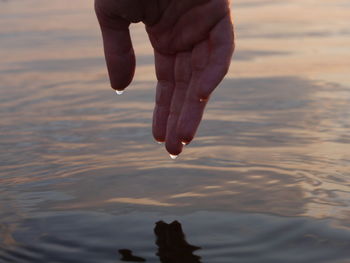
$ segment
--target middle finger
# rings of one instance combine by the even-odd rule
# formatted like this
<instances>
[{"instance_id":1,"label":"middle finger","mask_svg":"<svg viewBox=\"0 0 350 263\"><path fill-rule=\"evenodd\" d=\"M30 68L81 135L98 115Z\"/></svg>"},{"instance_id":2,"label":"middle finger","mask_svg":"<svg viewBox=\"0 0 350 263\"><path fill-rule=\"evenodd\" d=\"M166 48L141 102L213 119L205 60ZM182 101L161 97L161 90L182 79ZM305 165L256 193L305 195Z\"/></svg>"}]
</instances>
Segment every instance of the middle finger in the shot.
<instances>
[{"instance_id":1,"label":"middle finger","mask_svg":"<svg viewBox=\"0 0 350 263\"><path fill-rule=\"evenodd\" d=\"M181 153L183 146L177 132L177 125L180 114L182 110L192 73L191 70L191 52L182 52L177 54L176 58L174 71L175 87L171 103L166 132L166 148L169 153L173 155L177 155Z\"/></svg>"}]
</instances>

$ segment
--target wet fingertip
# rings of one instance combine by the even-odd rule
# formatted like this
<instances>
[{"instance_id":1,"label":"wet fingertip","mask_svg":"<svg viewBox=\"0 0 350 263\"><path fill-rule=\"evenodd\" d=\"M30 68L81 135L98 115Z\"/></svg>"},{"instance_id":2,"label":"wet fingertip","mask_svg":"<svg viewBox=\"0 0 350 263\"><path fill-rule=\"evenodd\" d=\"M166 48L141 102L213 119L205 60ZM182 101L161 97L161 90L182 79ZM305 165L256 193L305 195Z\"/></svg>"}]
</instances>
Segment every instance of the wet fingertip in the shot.
<instances>
[{"instance_id":1,"label":"wet fingertip","mask_svg":"<svg viewBox=\"0 0 350 263\"><path fill-rule=\"evenodd\" d=\"M164 142L165 141L155 140L156 143L160 145L162 145Z\"/></svg>"},{"instance_id":2,"label":"wet fingertip","mask_svg":"<svg viewBox=\"0 0 350 263\"><path fill-rule=\"evenodd\" d=\"M175 159L181 154L182 150L182 146L181 144L176 147L172 146L170 146L168 142L167 142L165 146L166 149L170 157L170 158L174 160Z\"/></svg>"},{"instance_id":3,"label":"wet fingertip","mask_svg":"<svg viewBox=\"0 0 350 263\"><path fill-rule=\"evenodd\" d=\"M162 144L165 143L165 139L161 136L157 136L153 135L153 137L154 141L158 144Z\"/></svg>"},{"instance_id":4,"label":"wet fingertip","mask_svg":"<svg viewBox=\"0 0 350 263\"><path fill-rule=\"evenodd\" d=\"M181 144L184 146L188 145L193 139L193 137L189 135L185 135L185 134L180 137L181 139Z\"/></svg>"}]
</instances>

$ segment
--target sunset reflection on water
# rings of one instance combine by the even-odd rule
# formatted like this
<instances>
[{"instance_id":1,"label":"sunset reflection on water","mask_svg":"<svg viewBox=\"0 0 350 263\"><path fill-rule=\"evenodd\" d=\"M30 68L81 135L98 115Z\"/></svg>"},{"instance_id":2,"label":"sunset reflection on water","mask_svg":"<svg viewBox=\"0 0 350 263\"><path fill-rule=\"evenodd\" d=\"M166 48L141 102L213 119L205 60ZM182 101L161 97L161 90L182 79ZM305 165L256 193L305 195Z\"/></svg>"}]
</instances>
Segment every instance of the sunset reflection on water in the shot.
<instances>
[{"instance_id":1,"label":"sunset reflection on water","mask_svg":"<svg viewBox=\"0 0 350 263\"><path fill-rule=\"evenodd\" d=\"M349 222L350 178L350 113L349 109L350 89L349 65L350 57L349 3L343 0L307 1L296 0L280 1L234 1L233 11L236 25L237 47L229 74L212 97L197 136L176 161L171 160L164 149L153 141L151 134L151 120L154 103L155 81L152 50L141 24L132 26L138 65L134 81L122 96L117 96L109 87L98 26L93 11L93 1L75 1L9 0L0 2L0 104L0 262L109 262L117 262L119 249L129 248L149 262L157 262L153 228L159 220L180 221L191 244L203 247L197 253L204 262L260 262L346 262L350 257L346 249L350 242Z\"/></svg>"}]
</instances>

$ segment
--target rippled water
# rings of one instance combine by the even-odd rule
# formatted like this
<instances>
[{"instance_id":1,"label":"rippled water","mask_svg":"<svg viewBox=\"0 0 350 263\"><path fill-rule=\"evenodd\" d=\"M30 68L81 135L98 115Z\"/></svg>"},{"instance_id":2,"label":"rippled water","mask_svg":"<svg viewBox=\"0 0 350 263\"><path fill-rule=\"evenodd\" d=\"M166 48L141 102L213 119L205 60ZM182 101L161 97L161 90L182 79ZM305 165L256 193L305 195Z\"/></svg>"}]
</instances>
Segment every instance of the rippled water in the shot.
<instances>
[{"instance_id":1,"label":"rippled water","mask_svg":"<svg viewBox=\"0 0 350 263\"><path fill-rule=\"evenodd\" d=\"M237 48L229 74L213 96L196 139L176 161L171 160L163 148L153 141L150 128L155 86L152 51L141 25L132 26L138 63L135 80L124 95L118 96L109 88L103 56L99 30L92 9L92 1L9 0L0 2L0 166L0 262L114 262L131 261L191 263L252 262L350 262L350 147L350 112L349 108L350 92L350 32L349 28L350 6L347 0L296 0L276 1L236 0L233 7L237 34ZM153 231L160 220L170 223L176 220L183 226L166 225L163 232ZM127 248L135 257L125 256Z\"/></svg>"}]
</instances>

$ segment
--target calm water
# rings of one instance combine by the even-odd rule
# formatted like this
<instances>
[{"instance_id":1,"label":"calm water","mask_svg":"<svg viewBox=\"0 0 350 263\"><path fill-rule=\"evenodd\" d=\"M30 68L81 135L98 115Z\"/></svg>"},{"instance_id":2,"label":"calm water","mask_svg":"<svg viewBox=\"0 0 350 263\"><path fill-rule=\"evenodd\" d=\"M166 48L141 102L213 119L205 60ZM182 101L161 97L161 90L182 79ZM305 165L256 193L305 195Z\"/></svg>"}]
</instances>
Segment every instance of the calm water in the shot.
<instances>
[{"instance_id":1,"label":"calm water","mask_svg":"<svg viewBox=\"0 0 350 263\"><path fill-rule=\"evenodd\" d=\"M212 98L196 139L175 162L170 159L164 149L153 141L150 128L155 86L152 51L141 25L133 26L133 36L138 57L138 67L134 82L123 96L116 96L108 85L99 30L92 9L92 0L25 0L2 0L0 4L0 219L0 262L70 263L75 262L147 262L206 263L236 262L279 263L350 262L350 74L350 5L348 0L283 0L234 0L234 11L237 35L237 50L228 76Z\"/></svg>"}]
</instances>

